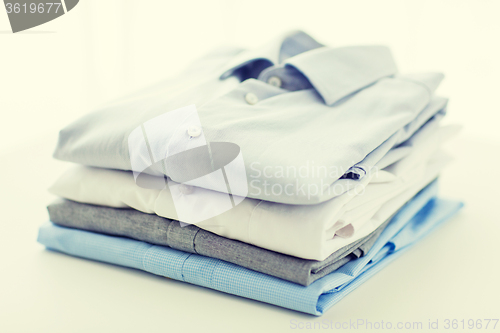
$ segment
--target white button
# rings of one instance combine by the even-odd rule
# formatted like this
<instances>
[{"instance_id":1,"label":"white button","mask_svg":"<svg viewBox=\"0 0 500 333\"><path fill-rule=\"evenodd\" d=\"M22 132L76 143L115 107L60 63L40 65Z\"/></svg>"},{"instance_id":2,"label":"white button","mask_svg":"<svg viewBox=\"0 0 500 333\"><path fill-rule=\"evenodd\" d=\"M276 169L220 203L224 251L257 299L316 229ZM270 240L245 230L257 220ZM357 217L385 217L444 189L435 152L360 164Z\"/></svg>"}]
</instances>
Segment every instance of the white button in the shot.
<instances>
[{"instance_id":1,"label":"white button","mask_svg":"<svg viewBox=\"0 0 500 333\"><path fill-rule=\"evenodd\" d=\"M271 85L280 88L282 84L282 82L280 78L276 76L271 76L267 81L267 83Z\"/></svg>"},{"instance_id":2,"label":"white button","mask_svg":"<svg viewBox=\"0 0 500 333\"><path fill-rule=\"evenodd\" d=\"M179 186L179 190L182 194L187 195L193 193L194 190L193 186L188 185L184 184L180 184Z\"/></svg>"},{"instance_id":3,"label":"white button","mask_svg":"<svg viewBox=\"0 0 500 333\"><path fill-rule=\"evenodd\" d=\"M190 137L197 137L201 135L201 128L197 126L192 126L188 128L187 132Z\"/></svg>"},{"instance_id":4,"label":"white button","mask_svg":"<svg viewBox=\"0 0 500 333\"><path fill-rule=\"evenodd\" d=\"M258 97L253 93L248 93L245 95L245 99L248 104L253 105L257 103L258 101Z\"/></svg>"}]
</instances>

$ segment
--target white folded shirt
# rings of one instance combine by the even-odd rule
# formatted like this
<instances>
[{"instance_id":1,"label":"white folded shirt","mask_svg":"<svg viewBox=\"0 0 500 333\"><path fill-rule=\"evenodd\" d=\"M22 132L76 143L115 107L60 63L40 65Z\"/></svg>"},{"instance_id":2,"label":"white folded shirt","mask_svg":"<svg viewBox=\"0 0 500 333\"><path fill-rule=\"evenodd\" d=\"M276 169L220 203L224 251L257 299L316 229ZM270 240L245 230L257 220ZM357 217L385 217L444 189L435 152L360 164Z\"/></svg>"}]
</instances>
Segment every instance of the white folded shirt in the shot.
<instances>
[{"instance_id":1,"label":"white folded shirt","mask_svg":"<svg viewBox=\"0 0 500 333\"><path fill-rule=\"evenodd\" d=\"M225 237L235 239L274 251L308 259L323 260L337 250L367 235L373 231L398 210L420 190L437 177L439 173L449 160L448 156L438 150L441 144L458 130L455 126L439 127L439 119L433 119L426 124L401 146L392 149L378 162L377 167L368 174L369 183L360 182L360 186L332 199L317 205L291 205L246 198L238 205L221 214L196 224L199 227ZM119 208L133 208L140 211L173 219L178 219L174 203L169 187L159 190L142 188L136 185L132 172L77 166L64 173L50 189L50 193L79 202ZM189 194L189 201L194 209L210 209L219 193L205 189L197 188L194 192Z\"/></svg>"}]
</instances>

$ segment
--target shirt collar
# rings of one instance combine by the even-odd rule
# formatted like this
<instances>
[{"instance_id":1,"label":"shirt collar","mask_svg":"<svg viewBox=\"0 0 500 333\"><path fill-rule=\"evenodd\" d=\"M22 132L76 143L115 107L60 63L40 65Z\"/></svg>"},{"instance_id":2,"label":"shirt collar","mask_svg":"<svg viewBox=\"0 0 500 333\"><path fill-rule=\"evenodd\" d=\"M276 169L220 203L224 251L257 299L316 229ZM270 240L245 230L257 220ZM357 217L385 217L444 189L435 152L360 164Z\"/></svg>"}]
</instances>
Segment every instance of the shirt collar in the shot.
<instances>
[{"instance_id":1,"label":"shirt collar","mask_svg":"<svg viewBox=\"0 0 500 333\"><path fill-rule=\"evenodd\" d=\"M280 36L262 47L254 50L243 51L234 57L224 68L220 78L224 79L232 75L240 68L253 64L258 61L268 62L268 67L273 65L292 66L304 76L321 96L327 105L334 104L343 98L385 77L397 74L397 68L389 48L382 46L359 46L336 48L325 47L302 31L295 31Z\"/></svg>"},{"instance_id":2,"label":"shirt collar","mask_svg":"<svg viewBox=\"0 0 500 333\"><path fill-rule=\"evenodd\" d=\"M285 66L292 66L303 74L324 100L327 105L332 105L344 98L372 84L385 77L394 76L397 72L397 68L390 51L386 46L358 46L338 48L333 48L325 47L309 51L288 59L284 63Z\"/></svg>"},{"instance_id":3,"label":"shirt collar","mask_svg":"<svg viewBox=\"0 0 500 333\"><path fill-rule=\"evenodd\" d=\"M234 74L234 72L241 68L257 61L264 61L268 62L270 66L278 64L289 58L310 50L324 46L302 31L293 31L282 35L261 47L256 49L243 51L234 57L224 68L220 79L224 79Z\"/></svg>"}]
</instances>

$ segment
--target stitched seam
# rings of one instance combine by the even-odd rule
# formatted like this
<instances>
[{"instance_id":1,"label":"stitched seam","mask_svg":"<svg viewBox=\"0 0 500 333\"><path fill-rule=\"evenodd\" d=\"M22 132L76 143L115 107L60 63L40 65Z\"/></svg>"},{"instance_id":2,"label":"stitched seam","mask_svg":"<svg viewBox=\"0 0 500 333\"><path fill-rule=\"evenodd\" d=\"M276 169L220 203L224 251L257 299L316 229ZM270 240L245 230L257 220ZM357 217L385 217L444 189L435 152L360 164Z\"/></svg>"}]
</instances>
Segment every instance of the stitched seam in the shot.
<instances>
[{"instance_id":1,"label":"stitched seam","mask_svg":"<svg viewBox=\"0 0 500 333\"><path fill-rule=\"evenodd\" d=\"M141 263L144 271L148 272L147 268L146 270L145 262L146 258L148 255L148 254L154 246L155 245L150 245L150 246L146 251L142 258Z\"/></svg>"},{"instance_id":2,"label":"stitched seam","mask_svg":"<svg viewBox=\"0 0 500 333\"><path fill-rule=\"evenodd\" d=\"M221 260L218 260L217 264L215 265L214 266L211 273L210 274L209 284L212 288L214 285L213 280L214 278L214 274L216 270L218 267L222 262Z\"/></svg>"},{"instance_id":3,"label":"stitched seam","mask_svg":"<svg viewBox=\"0 0 500 333\"><path fill-rule=\"evenodd\" d=\"M198 234L200 232L201 228L198 228L198 229L193 237L192 242L192 246L193 250L196 254L200 254L196 251L196 245L195 241Z\"/></svg>"},{"instance_id":4,"label":"stitched seam","mask_svg":"<svg viewBox=\"0 0 500 333\"><path fill-rule=\"evenodd\" d=\"M185 281L184 272L184 268L185 264L189 258L192 254L188 254L188 255L183 261L181 267L181 278L184 283Z\"/></svg>"}]
</instances>

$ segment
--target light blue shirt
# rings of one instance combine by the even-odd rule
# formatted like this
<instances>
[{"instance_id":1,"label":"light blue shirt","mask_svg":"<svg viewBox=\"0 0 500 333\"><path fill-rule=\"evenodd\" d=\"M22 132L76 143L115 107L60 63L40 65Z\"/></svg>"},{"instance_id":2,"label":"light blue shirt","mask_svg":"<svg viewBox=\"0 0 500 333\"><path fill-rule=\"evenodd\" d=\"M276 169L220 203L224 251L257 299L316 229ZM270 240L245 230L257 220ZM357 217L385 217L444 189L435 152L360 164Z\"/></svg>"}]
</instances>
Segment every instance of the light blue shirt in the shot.
<instances>
[{"instance_id":1,"label":"light blue shirt","mask_svg":"<svg viewBox=\"0 0 500 333\"><path fill-rule=\"evenodd\" d=\"M420 192L396 214L371 249L365 256L353 261L306 287L216 259L193 254L130 239L99 234L76 229L61 227L48 223L42 226L39 231L38 241L48 248L76 256L143 270L151 273L244 297L311 314L320 315L361 284L403 253L410 246L456 213L463 206L459 202L443 200L435 197L437 193L437 185L435 181Z\"/></svg>"},{"instance_id":2,"label":"light blue shirt","mask_svg":"<svg viewBox=\"0 0 500 333\"><path fill-rule=\"evenodd\" d=\"M389 149L403 142L437 112L443 112L448 100L433 95L443 76L437 73L400 75L388 48L381 46L360 46L333 48L321 45L303 32L294 32L278 38L258 49L220 48L195 62L177 77L163 82L106 106L80 119L61 130L55 154L56 158L91 166L133 171L131 160L152 164L149 169L136 171L170 176L173 181L182 182L182 175L177 175L160 163L153 164L176 153L216 142L228 142L240 148L244 172L233 176L235 184L244 184L245 194L237 192L233 194L270 201L293 204L316 204L341 194L364 176ZM129 154L129 148L143 138L132 134L143 134L143 129L147 134L155 162L150 162L146 147L139 149L137 158ZM218 191L227 191L203 180L194 185ZM160 124L156 120L163 115L180 110L177 115ZM157 126L148 133L147 124ZM189 169L191 165L181 166L181 171ZM305 167L309 172L296 175ZM336 190L335 185L342 185L343 191Z\"/></svg>"}]
</instances>

